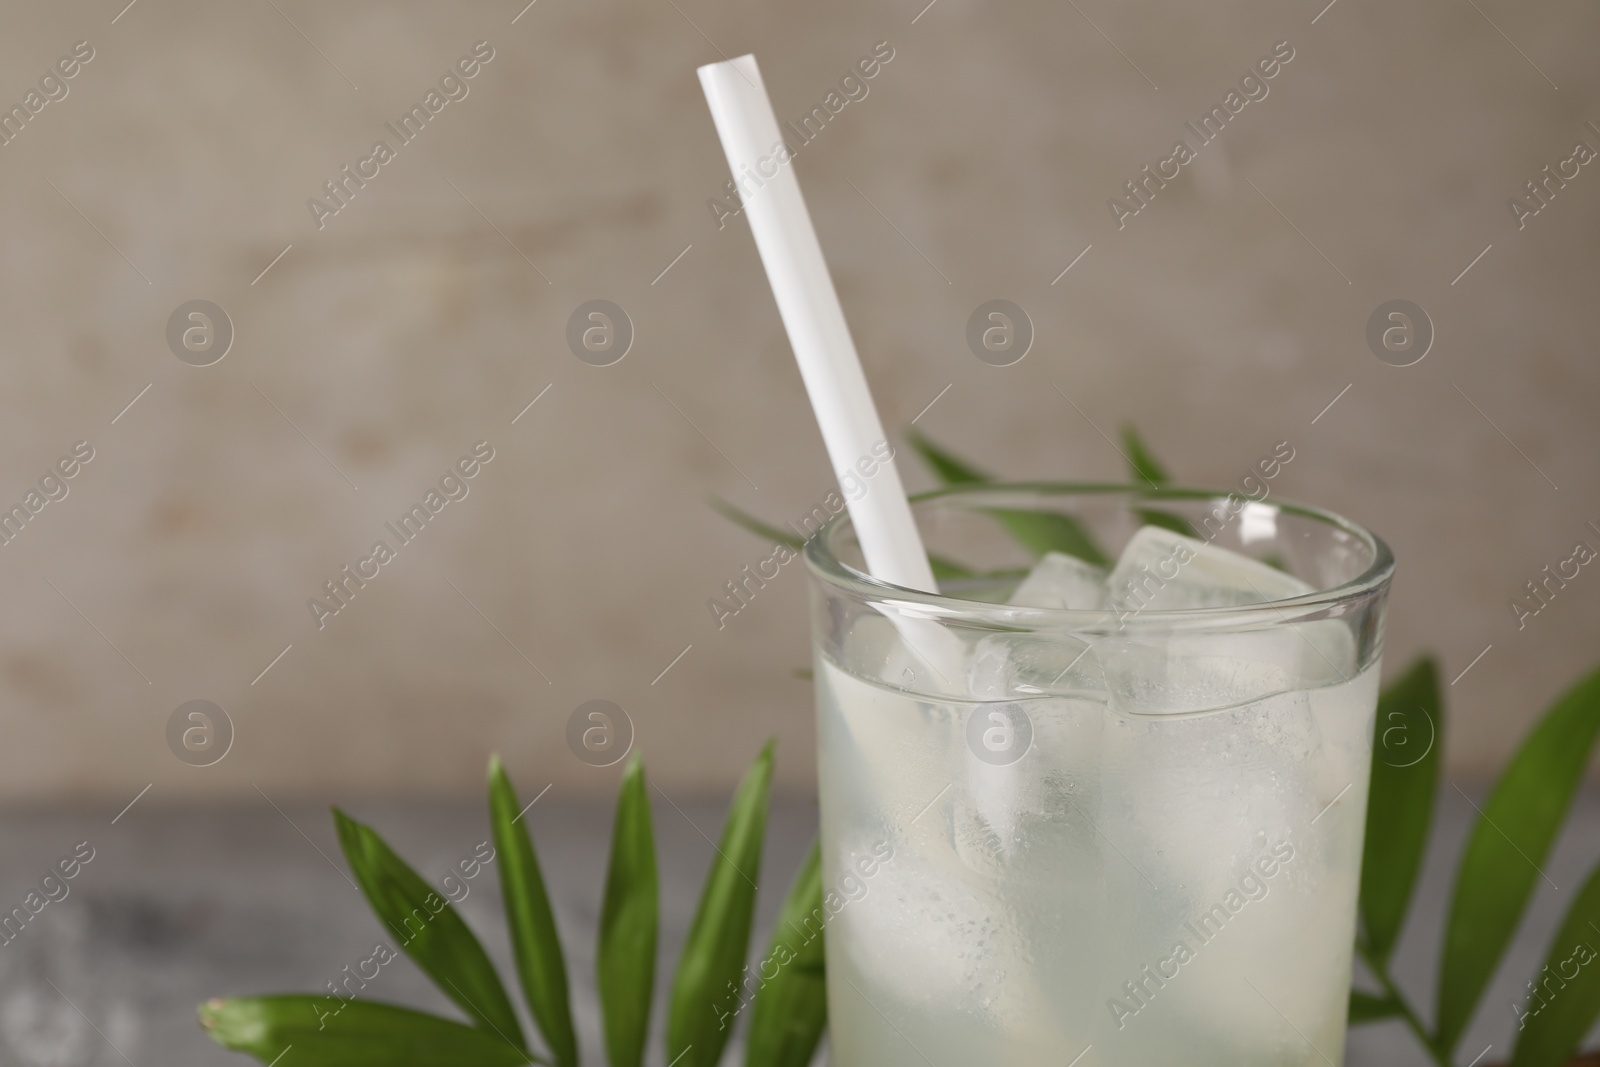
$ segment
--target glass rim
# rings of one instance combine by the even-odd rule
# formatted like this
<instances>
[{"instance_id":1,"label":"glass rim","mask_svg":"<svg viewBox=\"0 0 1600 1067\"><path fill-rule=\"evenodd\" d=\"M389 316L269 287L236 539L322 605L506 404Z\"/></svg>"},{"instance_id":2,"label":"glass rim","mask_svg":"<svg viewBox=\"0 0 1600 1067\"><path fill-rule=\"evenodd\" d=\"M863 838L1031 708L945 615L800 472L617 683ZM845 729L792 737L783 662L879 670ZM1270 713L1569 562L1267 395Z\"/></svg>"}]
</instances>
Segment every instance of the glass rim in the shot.
<instances>
[{"instance_id":1,"label":"glass rim","mask_svg":"<svg viewBox=\"0 0 1600 1067\"><path fill-rule=\"evenodd\" d=\"M832 542L851 524L848 507L835 516L803 545L808 570L815 579L856 598L890 604L903 613L961 625L999 630L1028 629L1126 633L1130 630L1251 629L1343 615L1350 604L1385 591L1396 565L1388 544L1371 530L1331 511L1279 498L1256 501L1234 490L1126 483L1032 481L963 483L911 495L912 507L930 502L1032 493L1059 496L1135 496L1148 500L1238 500L1314 520L1348 533L1368 546L1373 556L1365 572L1343 583L1292 598L1232 607L1143 610L1035 608L964 599L885 582L841 560L832 548Z\"/></svg>"}]
</instances>

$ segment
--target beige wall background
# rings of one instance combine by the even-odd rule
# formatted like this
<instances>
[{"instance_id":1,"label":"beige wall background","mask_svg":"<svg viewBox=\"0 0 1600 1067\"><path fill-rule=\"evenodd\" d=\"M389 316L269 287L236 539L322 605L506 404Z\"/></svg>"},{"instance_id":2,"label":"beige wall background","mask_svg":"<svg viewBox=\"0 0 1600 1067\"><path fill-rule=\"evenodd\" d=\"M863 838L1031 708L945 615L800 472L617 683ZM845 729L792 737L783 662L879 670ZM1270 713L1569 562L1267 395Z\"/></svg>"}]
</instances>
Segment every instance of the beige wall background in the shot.
<instances>
[{"instance_id":1,"label":"beige wall background","mask_svg":"<svg viewBox=\"0 0 1600 1067\"><path fill-rule=\"evenodd\" d=\"M719 632L704 602L767 547L708 510L712 494L778 521L800 514L830 489L825 456L745 223L719 228L706 205L728 175L693 68L754 50L781 118L799 118L880 40L895 56L796 162L886 424L917 427L993 470L1028 478L1121 479L1122 459L1104 437L1131 421L1185 482L1230 484L1281 439L1297 450L1276 490L1355 516L1388 537L1399 559L1387 662L1436 650L1450 688L1449 765L1463 777L1496 769L1540 709L1597 659L1600 580L1586 569L1520 632L1507 601L1581 539L1600 548L1594 319L1600 168L1588 164L1520 231L1506 201L1581 140L1600 148L1595 8L1572 0L1161 4L870 0L779 5L697 0L549 0L446 4L75 0L3 7L0 100L19 103L56 60L87 40L95 56L1 153L0 500L16 500L80 439L95 457L0 553L0 790L12 801L175 801L194 796L476 789L489 750L502 751L527 789L610 790L617 773L577 761L565 745L566 718L583 700L607 698L627 709L656 780L669 791L728 787L767 736L779 737L782 780L805 789L813 771L803 573L794 567ZM305 605L480 439L495 459L321 631ZM1106 204L1282 40L1295 59L1121 231ZM321 230L306 205L481 40L495 58ZM981 364L965 346L966 317L991 297L1022 305L1038 334L1028 358L1006 369ZM1406 369L1380 363L1363 340L1368 315L1392 297L1421 304L1437 329L1428 357ZM237 730L227 758L206 769L181 764L164 740L171 711L192 698L219 703ZM569 314L596 297L622 305L637 333L626 359L602 369L577 360L563 339ZM180 363L164 339L169 315L193 298L221 305L236 331L228 356L208 368Z\"/></svg>"}]
</instances>

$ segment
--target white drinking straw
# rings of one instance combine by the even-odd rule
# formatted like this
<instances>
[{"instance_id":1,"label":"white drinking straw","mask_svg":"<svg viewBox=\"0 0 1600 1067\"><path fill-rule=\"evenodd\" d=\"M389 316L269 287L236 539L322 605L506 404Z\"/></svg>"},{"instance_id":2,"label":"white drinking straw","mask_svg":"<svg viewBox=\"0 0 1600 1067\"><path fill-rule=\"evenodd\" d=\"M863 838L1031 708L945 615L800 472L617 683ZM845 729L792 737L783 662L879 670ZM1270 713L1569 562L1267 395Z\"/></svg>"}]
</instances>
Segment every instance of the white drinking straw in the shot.
<instances>
[{"instance_id":1,"label":"white drinking straw","mask_svg":"<svg viewBox=\"0 0 1600 1067\"><path fill-rule=\"evenodd\" d=\"M877 464L874 448L882 449L886 438L789 157L798 146L785 144L753 54L700 67L698 74L735 181L744 188L743 205L837 478L867 484L856 464L863 460ZM893 459L883 462L870 479L870 490L847 504L870 574L885 582L933 593L938 590Z\"/></svg>"}]
</instances>

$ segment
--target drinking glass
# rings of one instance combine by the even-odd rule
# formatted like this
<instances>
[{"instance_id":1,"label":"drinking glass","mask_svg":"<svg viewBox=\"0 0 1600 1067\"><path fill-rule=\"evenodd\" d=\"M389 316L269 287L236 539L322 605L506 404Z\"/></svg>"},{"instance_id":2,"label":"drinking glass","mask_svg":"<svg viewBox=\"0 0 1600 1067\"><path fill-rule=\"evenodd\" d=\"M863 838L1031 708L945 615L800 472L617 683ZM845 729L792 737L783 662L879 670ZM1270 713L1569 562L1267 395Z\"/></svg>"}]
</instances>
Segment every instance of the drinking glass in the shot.
<instances>
[{"instance_id":1,"label":"drinking glass","mask_svg":"<svg viewBox=\"0 0 1600 1067\"><path fill-rule=\"evenodd\" d=\"M937 594L895 587L867 575L846 513L808 542L818 729L824 905L831 1057L836 1067L1091 1067L1319 1065L1339 1063L1343 1048L1384 615L1393 562L1385 543L1355 523L1316 508L1207 490L1033 484L965 486L916 497L913 509L942 586ZM1044 607L1007 603L1042 555L1077 581L1103 574L1127 551L1115 586L1089 606Z\"/></svg>"}]
</instances>

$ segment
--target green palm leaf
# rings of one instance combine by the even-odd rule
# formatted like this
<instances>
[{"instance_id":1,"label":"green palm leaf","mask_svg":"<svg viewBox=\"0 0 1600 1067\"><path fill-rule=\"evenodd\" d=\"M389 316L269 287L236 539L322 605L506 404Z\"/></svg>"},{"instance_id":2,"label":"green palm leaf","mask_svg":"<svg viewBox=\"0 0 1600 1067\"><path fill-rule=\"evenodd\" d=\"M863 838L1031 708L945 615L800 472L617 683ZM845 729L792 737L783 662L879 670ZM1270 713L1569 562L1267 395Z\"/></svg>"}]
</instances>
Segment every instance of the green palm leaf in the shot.
<instances>
[{"instance_id":1,"label":"green palm leaf","mask_svg":"<svg viewBox=\"0 0 1600 1067\"><path fill-rule=\"evenodd\" d=\"M1557 1067L1568 1060L1600 1015L1600 963L1595 946L1600 945L1600 866L1596 867L1576 896L1550 946L1545 967L1534 976L1535 996L1522 993L1527 1002L1519 1019L1519 1033L1510 1067Z\"/></svg>"},{"instance_id":2,"label":"green palm leaf","mask_svg":"<svg viewBox=\"0 0 1600 1067\"><path fill-rule=\"evenodd\" d=\"M517 796L497 755L490 759L488 793L491 824L498 856L501 887L513 951L524 996L558 1067L578 1067L577 1043L570 1008L566 966L545 884Z\"/></svg>"},{"instance_id":3,"label":"green palm leaf","mask_svg":"<svg viewBox=\"0 0 1600 1067\"><path fill-rule=\"evenodd\" d=\"M824 920L820 844L815 842L792 886L779 917L769 951L758 967L762 984L754 1003L747 1044L746 1067L805 1067L810 1062L827 1022L823 925ZM769 968L774 972L770 979L766 976Z\"/></svg>"},{"instance_id":4,"label":"green palm leaf","mask_svg":"<svg viewBox=\"0 0 1600 1067\"><path fill-rule=\"evenodd\" d=\"M1512 759L1480 811L1460 865L1446 927L1437 1001L1438 1044L1447 1051L1454 1049L1517 926L1556 835L1569 810L1600 729L1600 674L1598 670L1575 685L1546 713Z\"/></svg>"},{"instance_id":5,"label":"green palm leaf","mask_svg":"<svg viewBox=\"0 0 1600 1067\"><path fill-rule=\"evenodd\" d=\"M1154 487L1171 481L1163 465L1155 458L1133 426L1129 424L1124 426L1121 431L1124 452L1129 464L1131 474L1136 481L1143 481Z\"/></svg>"},{"instance_id":6,"label":"green palm leaf","mask_svg":"<svg viewBox=\"0 0 1600 1067\"><path fill-rule=\"evenodd\" d=\"M908 430L907 439L913 448L928 465L942 484L950 485L990 482L991 477L916 431Z\"/></svg>"},{"instance_id":7,"label":"green palm leaf","mask_svg":"<svg viewBox=\"0 0 1600 1067\"><path fill-rule=\"evenodd\" d=\"M516 1013L485 951L450 903L437 895L372 829L333 809L340 842L351 869L375 913L403 949L446 995L489 1032L526 1054L526 1047Z\"/></svg>"},{"instance_id":8,"label":"green palm leaf","mask_svg":"<svg viewBox=\"0 0 1600 1067\"><path fill-rule=\"evenodd\" d=\"M364 1000L340 1001L330 996L281 995L211 1000L199 1008L200 1025L222 1047L252 1055L266 1065L281 1061L284 1067L512 1067L532 1062L527 1054L491 1032L394 1005Z\"/></svg>"},{"instance_id":9,"label":"green palm leaf","mask_svg":"<svg viewBox=\"0 0 1600 1067\"><path fill-rule=\"evenodd\" d=\"M1402 1015L1402 1009L1395 1001L1387 997L1370 994L1357 990L1352 990L1350 994L1348 1016L1349 1025L1354 1026L1377 1021Z\"/></svg>"},{"instance_id":10,"label":"green palm leaf","mask_svg":"<svg viewBox=\"0 0 1600 1067\"><path fill-rule=\"evenodd\" d=\"M1381 694L1377 709L1360 891L1363 949L1380 966L1386 962L1402 928L1426 846L1437 788L1444 724L1437 665L1425 656Z\"/></svg>"},{"instance_id":11,"label":"green palm leaf","mask_svg":"<svg viewBox=\"0 0 1600 1067\"><path fill-rule=\"evenodd\" d=\"M730 503L714 496L709 502L712 509L742 528L777 545L782 545L798 552L804 547L804 540L793 532L773 526Z\"/></svg>"},{"instance_id":12,"label":"green palm leaf","mask_svg":"<svg viewBox=\"0 0 1600 1067\"><path fill-rule=\"evenodd\" d=\"M614 821L610 860L600 921L596 966L605 1037L611 1067L638 1067L642 1063L649 1026L658 936L659 889L653 829L641 755L635 753L624 772Z\"/></svg>"},{"instance_id":13,"label":"green palm leaf","mask_svg":"<svg viewBox=\"0 0 1600 1067\"><path fill-rule=\"evenodd\" d=\"M667 1062L680 1067L715 1067L731 1034L744 994L743 974L752 924L773 765L773 745L769 742L742 782L732 804L699 905L681 956L673 986L667 1033Z\"/></svg>"}]
</instances>

